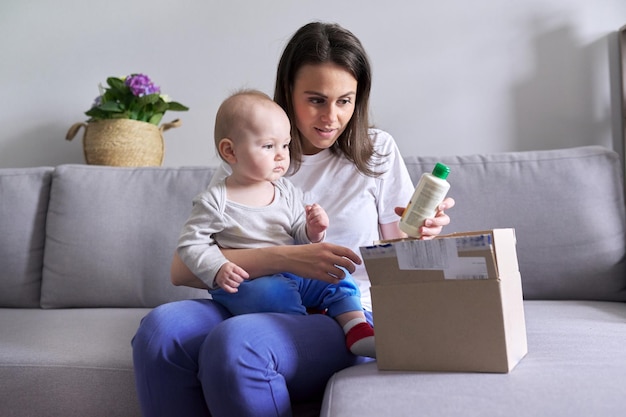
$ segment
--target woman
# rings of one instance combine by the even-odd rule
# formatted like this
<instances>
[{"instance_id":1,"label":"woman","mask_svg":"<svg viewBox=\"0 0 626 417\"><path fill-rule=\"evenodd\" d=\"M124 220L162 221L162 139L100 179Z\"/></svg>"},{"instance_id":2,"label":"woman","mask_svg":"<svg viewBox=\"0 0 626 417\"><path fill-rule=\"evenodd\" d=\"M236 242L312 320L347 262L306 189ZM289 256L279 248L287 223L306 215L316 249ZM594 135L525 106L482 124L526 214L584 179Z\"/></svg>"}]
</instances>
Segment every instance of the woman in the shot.
<instances>
[{"instance_id":1,"label":"woman","mask_svg":"<svg viewBox=\"0 0 626 417\"><path fill-rule=\"evenodd\" d=\"M386 132L369 128L368 111L371 71L367 56L359 40L350 32L337 25L311 22L297 31L287 45L279 62L274 99L285 109L292 123L292 164L295 172L288 178L304 191L308 201L316 201L327 210L331 225L327 232L326 243L222 251L227 258L247 271L252 278L286 271L336 284L343 276L342 267L350 271L360 287L368 321L372 322L368 279L358 254L358 248L380 238L388 239L403 236L398 227L398 214L410 199L414 187L394 141ZM145 317L133 341L135 374L140 402L145 416L291 416L291 402L319 401L329 377L335 372L365 360L352 354L346 349L342 329L330 318L320 314L306 316L265 313L232 317L216 303L209 300L188 300L159 306ZM173 284L207 288L202 277L194 277L175 254L172 266ZM454 206L454 200L447 198L434 219L427 219L421 233L427 238L437 235L450 220L443 210Z\"/></svg>"}]
</instances>

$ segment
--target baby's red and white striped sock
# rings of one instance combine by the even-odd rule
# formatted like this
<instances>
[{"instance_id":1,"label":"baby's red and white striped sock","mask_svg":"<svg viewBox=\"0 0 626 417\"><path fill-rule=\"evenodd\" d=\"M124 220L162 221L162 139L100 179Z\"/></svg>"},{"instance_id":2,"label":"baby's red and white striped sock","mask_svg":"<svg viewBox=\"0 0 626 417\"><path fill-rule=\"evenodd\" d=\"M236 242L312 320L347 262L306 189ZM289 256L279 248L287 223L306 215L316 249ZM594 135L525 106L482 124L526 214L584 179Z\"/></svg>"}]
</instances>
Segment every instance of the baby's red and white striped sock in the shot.
<instances>
[{"instance_id":1,"label":"baby's red and white striped sock","mask_svg":"<svg viewBox=\"0 0 626 417\"><path fill-rule=\"evenodd\" d=\"M343 330L346 336L346 344L349 349L354 355L376 358L374 330L372 326L363 318L356 318L351 320L343 326Z\"/></svg>"}]
</instances>

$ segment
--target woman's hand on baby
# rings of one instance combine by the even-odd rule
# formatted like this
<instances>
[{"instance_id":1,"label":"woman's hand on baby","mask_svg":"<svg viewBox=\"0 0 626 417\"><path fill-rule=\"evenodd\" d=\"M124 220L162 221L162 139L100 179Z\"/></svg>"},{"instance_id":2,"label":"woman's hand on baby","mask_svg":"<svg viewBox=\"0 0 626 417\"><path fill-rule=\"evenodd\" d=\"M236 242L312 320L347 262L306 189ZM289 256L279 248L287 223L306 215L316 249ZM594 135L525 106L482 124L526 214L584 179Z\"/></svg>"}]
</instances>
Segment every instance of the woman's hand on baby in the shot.
<instances>
[{"instance_id":1,"label":"woman's hand on baby","mask_svg":"<svg viewBox=\"0 0 626 417\"><path fill-rule=\"evenodd\" d=\"M315 202L314 204L305 206L307 234L311 242L321 242L324 238L324 233L329 225L329 219L327 214L323 208Z\"/></svg>"},{"instance_id":2,"label":"woman's hand on baby","mask_svg":"<svg viewBox=\"0 0 626 417\"><path fill-rule=\"evenodd\" d=\"M284 253L288 268L286 270L300 276L323 281L334 284L339 283L345 276L345 272L342 268L353 274L355 270L355 264L363 263L358 255L348 248L338 245L325 242L315 244L286 246L282 248L288 251Z\"/></svg>"},{"instance_id":3,"label":"woman's hand on baby","mask_svg":"<svg viewBox=\"0 0 626 417\"><path fill-rule=\"evenodd\" d=\"M432 239L440 234L444 226L447 226L450 222L449 216L444 211L451 208L455 205L454 199L448 196L439 206L437 211L434 217L425 220L424 224L420 229L421 239L425 240ZM404 207L396 207L395 212L401 217L405 209Z\"/></svg>"},{"instance_id":4,"label":"woman's hand on baby","mask_svg":"<svg viewBox=\"0 0 626 417\"><path fill-rule=\"evenodd\" d=\"M215 282L220 288L229 293L234 293L238 292L238 288L243 281L249 278L248 273L242 268L232 262L224 263L216 275Z\"/></svg>"}]
</instances>

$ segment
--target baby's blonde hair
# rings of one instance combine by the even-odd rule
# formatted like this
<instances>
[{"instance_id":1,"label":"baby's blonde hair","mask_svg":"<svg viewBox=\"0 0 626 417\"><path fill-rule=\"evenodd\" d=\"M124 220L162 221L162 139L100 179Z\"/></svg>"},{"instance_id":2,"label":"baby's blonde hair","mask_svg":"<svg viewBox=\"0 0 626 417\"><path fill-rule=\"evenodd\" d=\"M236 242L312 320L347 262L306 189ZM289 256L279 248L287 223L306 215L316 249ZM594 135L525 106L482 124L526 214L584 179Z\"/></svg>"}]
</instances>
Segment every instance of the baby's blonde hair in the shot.
<instances>
[{"instance_id":1,"label":"baby's blonde hair","mask_svg":"<svg viewBox=\"0 0 626 417\"><path fill-rule=\"evenodd\" d=\"M222 102L216 114L214 132L214 137L215 145L221 158L223 159L219 151L219 144L222 139L229 138L236 141L237 137L236 132L241 123L246 120L245 114L246 108L242 106L245 100L249 100L266 101L274 103L270 96L256 89L241 89L232 94Z\"/></svg>"}]
</instances>

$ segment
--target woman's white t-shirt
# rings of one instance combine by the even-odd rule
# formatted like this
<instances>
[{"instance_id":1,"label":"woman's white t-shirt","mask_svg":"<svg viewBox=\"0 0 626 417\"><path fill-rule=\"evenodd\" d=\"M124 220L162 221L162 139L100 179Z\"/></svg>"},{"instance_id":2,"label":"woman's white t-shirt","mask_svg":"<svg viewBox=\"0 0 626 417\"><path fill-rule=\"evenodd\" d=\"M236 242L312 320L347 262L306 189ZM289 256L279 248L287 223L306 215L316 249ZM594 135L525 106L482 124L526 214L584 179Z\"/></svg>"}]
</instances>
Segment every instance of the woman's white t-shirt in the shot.
<instances>
[{"instance_id":1,"label":"woman's white t-shirt","mask_svg":"<svg viewBox=\"0 0 626 417\"><path fill-rule=\"evenodd\" d=\"M326 232L325 241L348 247L360 256L359 247L370 245L381 238L378 224L386 224L400 221L395 211L395 207L405 206L409 203L413 190L413 184L394 140L388 133L377 129L370 129L370 135L377 153L382 156L374 170L384 173L378 177L368 177L358 171L354 165L342 155L334 155L328 148L314 155L304 155L301 167L294 175L287 177L303 191L306 204L318 203L327 211L330 221L330 225ZM363 307L371 312L370 283L364 265L360 264L353 275L360 288Z\"/></svg>"}]
</instances>

